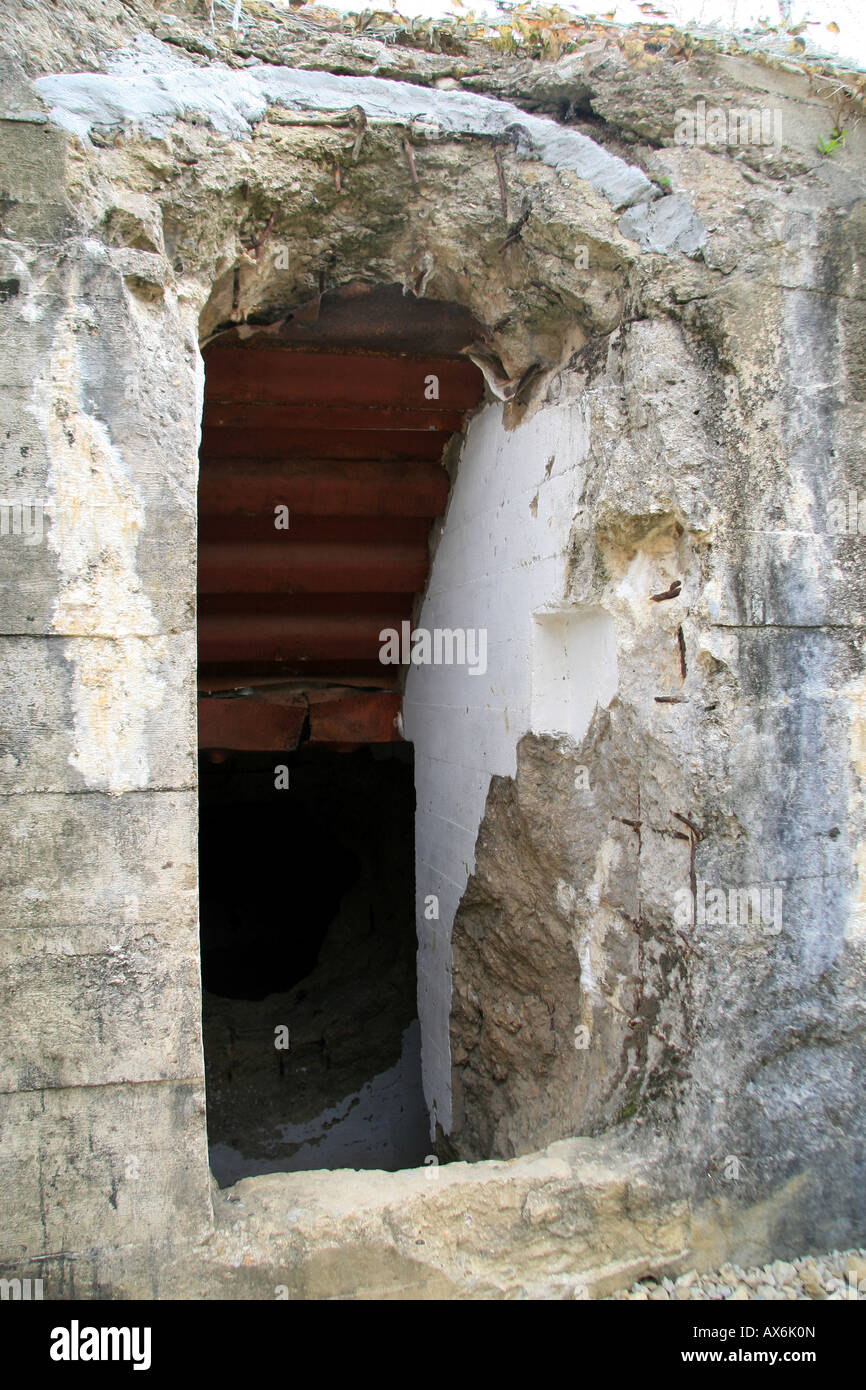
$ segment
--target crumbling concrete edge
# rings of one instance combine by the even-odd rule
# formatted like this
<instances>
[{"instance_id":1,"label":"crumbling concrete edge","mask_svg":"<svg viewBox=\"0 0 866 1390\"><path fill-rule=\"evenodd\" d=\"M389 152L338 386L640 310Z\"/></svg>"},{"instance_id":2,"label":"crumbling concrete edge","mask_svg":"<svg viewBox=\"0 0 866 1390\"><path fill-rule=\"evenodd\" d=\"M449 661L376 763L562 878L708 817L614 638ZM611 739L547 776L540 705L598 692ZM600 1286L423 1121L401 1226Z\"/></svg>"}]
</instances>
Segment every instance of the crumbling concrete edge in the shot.
<instances>
[{"instance_id":1,"label":"crumbling concrete edge","mask_svg":"<svg viewBox=\"0 0 866 1390\"><path fill-rule=\"evenodd\" d=\"M708 1270L727 1260L763 1260L774 1254L787 1213L802 1201L810 1175L800 1173L760 1200L737 1204L721 1194L698 1204L672 1184L662 1152L626 1153L602 1137L560 1141L539 1152L507 1161L460 1163L394 1173L342 1171L268 1175L247 1179L215 1195L216 1234L202 1249L201 1288L203 1297L374 1298L380 1297L598 1299L646 1277L676 1276L689 1269ZM381 1283L374 1271L381 1260Z\"/></svg>"},{"instance_id":2,"label":"crumbling concrete edge","mask_svg":"<svg viewBox=\"0 0 866 1390\"><path fill-rule=\"evenodd\" d=\"M621 233L648 251L694 256L706 240L706 230L683 194L665 194L639 169L607 151L581 131L560 125L550 118L531 115L509 102L469 92L431 89L388 79L346 76L263 64L240 71L217 63L204 69L174 55L159 41L143 35L134 46L121 52L110 62L111 72L56 74L35 79L32 87L49 108L50 120L87 144L94 126L132 128L151 138L160 138L175 120L204 120L214 131L236 139L247 139L272 106L294 111L346 113L360 106L369 121L412 126L420 121L434 138L467 136L514 141L521 155L576 174L602 195L616 211L633 210L620 224Z\"/></svg>"}]
</instances>

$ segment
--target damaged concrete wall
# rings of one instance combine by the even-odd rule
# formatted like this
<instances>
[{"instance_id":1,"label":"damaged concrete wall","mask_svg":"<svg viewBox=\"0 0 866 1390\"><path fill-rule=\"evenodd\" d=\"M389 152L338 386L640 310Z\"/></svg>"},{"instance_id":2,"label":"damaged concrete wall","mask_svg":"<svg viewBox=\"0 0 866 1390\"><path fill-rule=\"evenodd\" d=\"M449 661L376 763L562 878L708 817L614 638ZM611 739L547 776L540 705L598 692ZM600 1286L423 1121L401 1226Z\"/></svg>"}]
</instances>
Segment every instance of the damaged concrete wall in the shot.
<instances>
[{"instance_id":1,"label":"damaged concrete wall","mask_svg":"<svg viewBox=\"0 0 866 1390\"><path fill-rule=\"evenodd\" d=\"M616 632L618 679L584 739L522 738L515 773L494 777L476 845L474 871L454 919L450 1054L456 1097L447 1130L460 1156L512 1155L573 1132L594 1133L624 1121L663 1129L685 1182L707 1193L734 1174L753 1200L808 1168L813 1174L800 1214L803 1239L834 1241L849 1221L860 1222L860 1105L849 1079L862 1072L862 926L856 870L861 800L856 778L862 649L855 535L836 518L864 463L855 435L862 412L858 354L849 325L863 313L853 288L862 251L861 213L804 206L776 225L779 246L745 286L734 279L660 322L634 322L611 337L606 369L578 393L590 446L553 453L544 468L550 478L564 454L579 494L569 543L560 547L548 604L609 615ZM529 600L516 624L494 615L490 651L505 633L522 643L517 728L527 729ZM492 713L480 711L464 725L466 758L495 773L483 741ZM492 473L485 515L500 519L516 496L511 479ZM474 840L473 802L447 777L452 799L444 818L470 821L466 841ZM541 458L527 446L526 497L542 512ZM505 523L477 564L510 567ZM511 583L544 573L538 548L527 567L518 555ZM503 665L493 657L494 687Z\"/></svg>"},{"instance_id":2,"label":"damaged concrete wall","mask_svg":"<svg viewBox=\"0 0 866 1390\"><path fill-rule=\"evenodd\" d=\"M7 680L2 746L5 874L2 1120L5 1264L46 1272L60 1289L178 1290L182 1255L206 1239L216 1288L233 1241L212 1236L202 1084L195 866L195 479L203 380L199 345L219 327L314 303L325 288L359 278L466 305L489 330L473 351L491 390L463 445L419 624L488 630L487 673L431 667L411 671L405 713L418 769L419 972L426 1088L444 1148L476 1160L524 1154L570 1135L594 1136L561 1160L527 1159L502 1240L569 1254L575 1269L620 1259L630 1275L653 1255L618 1219L598 1244L566 1215L594 1153L626 1209L633 1190L658 1214L658 1248L672 1261L691 1247L776 1253L862 1238L862 783L862 573L857 505L863 482L862 133L827 160L816 152L836 115L806 75L708 51L686 58L588 27L587 42L558 61L505 61L481 43L454 55L315 32L282 16L218 36L190 12L91 5L88 31L36 0L3 53L2 208L3 499L44 505L40 536L3 535L0 550ZM782 140L733 148L676 142L677 111L700 103L780 111ZM385 1219L351 1218L358 1250L392 1251L426 1178L396 1184ZM339 1245L338 1220L312 1214L283 1253L303 1290L316 1241ZM497 1175L484 1162L434 1190L445 1222ZM757 888L770 893L768 921L730 921L710 892ZM311 1179L248 1179L250 1209L267 1211L272 1188L303 1205ZM380 1212L382 1195L360 1184L359 1206ZM567 657L557 668L552 625L561 624ZM584 651L604 678L582 677ZM417 1262L438 1258L435 1232ZM454 1288L466 1264L457 1241Z\"/></svg>"}]
</instances>

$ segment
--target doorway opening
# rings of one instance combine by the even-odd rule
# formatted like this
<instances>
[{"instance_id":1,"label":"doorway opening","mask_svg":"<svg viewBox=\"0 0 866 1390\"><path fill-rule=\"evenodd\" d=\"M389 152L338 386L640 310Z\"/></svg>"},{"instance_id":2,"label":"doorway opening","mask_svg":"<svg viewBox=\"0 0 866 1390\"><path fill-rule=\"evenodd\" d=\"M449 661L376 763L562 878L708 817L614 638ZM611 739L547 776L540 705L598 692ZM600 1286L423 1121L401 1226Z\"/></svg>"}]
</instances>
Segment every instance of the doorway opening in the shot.
<instances>
[{"instance_id":1,"label":"doorway opening","mask_svg":"<svg viewBox=\"0 0 866 1390\"><path fill-rule=\"evenodd\" d=\"M288 757L289 790L274 788L275 754L234 754L221 763L202 758L200 790L200 856L203 1010L211 1167L221 1186L258 1172L334 1167L397 1169L421 1164L429 1147L428 1122L421 1091L415 969L413 825L414 797L411 745L365 747L350 754L309 748Z\"/></svg>"},{"instance_id":2,"label":"doorway opening","mask_svg":"<svg viewBox=\"0 0 866 1390\"><path fill-rule=\"evenodd\" d=\"M261 1172L344 1167L396 1169L421 1165L431 1144L422 1092L416 970L413 748L402 739L400 708L404 670L380 661L381 633L409 621L427 577L429 527L445 508L449 483L442 454L484 391L480 372L459 350L478 336L478 325L459 307L416 301L397 287L352 286L321 296L314 309L268 314L263 325L225 326L205 347L205 395L199 483L199 615L200 885L203 1024L211 1168L222 1186Z\"/></svg>"}]
</instances>

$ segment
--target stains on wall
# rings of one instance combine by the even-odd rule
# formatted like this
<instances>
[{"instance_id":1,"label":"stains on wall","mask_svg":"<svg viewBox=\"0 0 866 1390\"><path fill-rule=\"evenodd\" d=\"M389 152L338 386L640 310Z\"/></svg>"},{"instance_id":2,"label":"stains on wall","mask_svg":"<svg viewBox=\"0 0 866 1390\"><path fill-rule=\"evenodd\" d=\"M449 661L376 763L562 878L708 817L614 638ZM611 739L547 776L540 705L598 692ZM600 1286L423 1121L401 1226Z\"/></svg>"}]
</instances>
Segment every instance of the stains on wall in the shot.
<instances>
[{"instance_id":1,"label":"stains on wall","mask_svg":"<svg viewBox=\"0 0 866 1390\"><path fill-rule=\"evenodd\" d=\"M65 654L73 669L74 747L68 758L89 787L116 793L147 786L149 776L146 734L147 716L161 706L166 688L158 667L166 652L152 609L136 573L136 552L146 520L142 499L119 448L110 438L107 428L84 403L81 376L79 333L86 333L91 311L76 301L73 288L67 312L59 324L45 372L34 384L33 410L43 432L50 461L48 543L58 556L59 586L53 616L54 631L66 637Z\"/></svg>"}]
</instances>

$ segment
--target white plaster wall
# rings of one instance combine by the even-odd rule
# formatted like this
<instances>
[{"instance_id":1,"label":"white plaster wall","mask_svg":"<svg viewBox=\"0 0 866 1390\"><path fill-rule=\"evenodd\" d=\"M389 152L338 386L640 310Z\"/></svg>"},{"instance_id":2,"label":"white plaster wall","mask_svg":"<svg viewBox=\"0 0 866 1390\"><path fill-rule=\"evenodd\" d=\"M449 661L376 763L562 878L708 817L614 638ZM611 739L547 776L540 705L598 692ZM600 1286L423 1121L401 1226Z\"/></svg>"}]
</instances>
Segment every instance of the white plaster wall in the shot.
<instances>
[{"instance_id":1,"label":"white plaster wall","mask_svg":"<svg viewBox=\"0 0 866 1390\"><path fill-rule=\"evenodd\" d=\"M555 610L534 615L532 632L531 727L534 733L562 733L577 742L581 740L589 726L597 704L608 704L616 692L618 684L615 631L612 616L600 609Z\"/></svg>"},{"instance_id":2,"label":"white plaster wall","mask_svg":"<svg viewBox=\"0 0 866 1390\"><path fill-rule=\"evenodd\" d=\"M488 405L470 424L417 627L487 628L488 652L486 675L472 675L467 667L425 666L409 668L404 703L404 730L415 749L416 789L416 894L419 941L419 1014L422 1024L424 1089L431 1116L447 1132L451 1125L449 1023L451 990L450 941L453 918L474 863L474 848L492 774L515 775L517 742L525 732L563 732L544 726L544 706L532 717L534 615L564 608L568 536L584 483L589 421L582 406L549 407L512 433L503 429L501 405ZM589 642L583 669L579 652L570 653L569 667L581 674L575 685L575 706L565 732L580 739L592 716L596 640ZM606 652L597 692L606 703L615 691L615 653ZM439 899L439 921L425 918L424 900L434 893ZM538 643L536 633L536 667L556 645ZM535 686L550 684L546 673L536 669ZM560 690L555 709L560 712L569 703ZM586 631L597 636L598 622L589 622Z\"/></svg>"}]
</instances>

